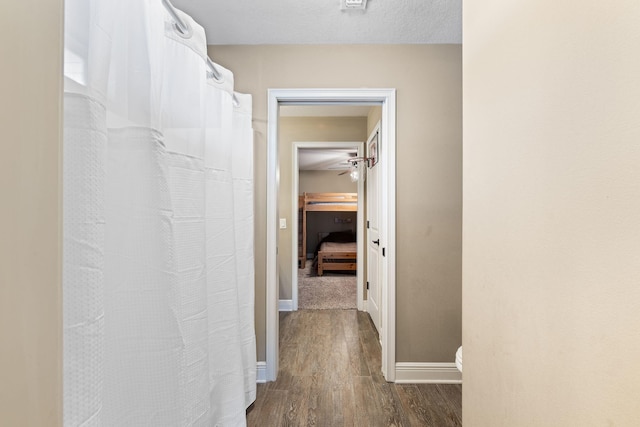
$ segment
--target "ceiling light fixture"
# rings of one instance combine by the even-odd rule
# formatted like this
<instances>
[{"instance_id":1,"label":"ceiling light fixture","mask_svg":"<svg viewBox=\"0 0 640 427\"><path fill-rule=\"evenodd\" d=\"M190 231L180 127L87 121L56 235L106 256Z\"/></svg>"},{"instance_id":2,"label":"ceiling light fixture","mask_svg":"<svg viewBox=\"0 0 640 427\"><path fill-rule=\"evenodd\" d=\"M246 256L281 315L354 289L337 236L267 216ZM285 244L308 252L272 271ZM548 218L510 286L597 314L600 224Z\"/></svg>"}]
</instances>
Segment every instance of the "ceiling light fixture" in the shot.
<instances>
[{"instance_id":1,"label":"ceiling light fixture","mask_svg":"<svg viewBox=\"0 0 640 427\"><path fill-rule=\"evenodd\" d=\"M373 158L365 157L356 157L348 160L352 164L349 170L349 174L352 182L356 182L362 178L364 182L366 168L370 166L370 162Z\"/></svg>"},{"instance_id":2,"label":"ceiling light fixture","mask_svg":"<svg viewBox=\"0 0 640 427\"><path fill-rule=\"evenodd\" d=\"M360 174L359 171L359 165L358 165L354 163L351 167L350 170L350 177L352 182L357 182L359 179Z\"/></svg>"},{"instance_id":3,"label":"ceiling light fixture","mask_svg":"<svg viewBox=\"0 0 640 427\"><path fill-rule=\"evenodd\" d=\"M364 10L366 7L367 0L341 0L341 10Z\"/></svg>"}]
</instances>

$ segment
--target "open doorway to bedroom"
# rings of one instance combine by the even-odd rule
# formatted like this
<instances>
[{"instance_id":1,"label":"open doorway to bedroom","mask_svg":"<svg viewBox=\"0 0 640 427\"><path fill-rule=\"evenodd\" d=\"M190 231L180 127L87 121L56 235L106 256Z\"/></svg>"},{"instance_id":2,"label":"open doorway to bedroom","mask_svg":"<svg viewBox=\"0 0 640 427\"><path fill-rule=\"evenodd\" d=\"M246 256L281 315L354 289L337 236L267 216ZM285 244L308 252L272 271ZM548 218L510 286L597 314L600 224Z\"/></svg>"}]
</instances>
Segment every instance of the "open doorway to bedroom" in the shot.
<instances>
[{"instance_id":1,"label":"open doorway to bedroom","mask_svg":"<svg viewBox=\"0 0 640 427\"><path fill-rule=\"evenodd\" d=\"M282 106L279 110L279 135L278 232L279 311L294 311L300 308L349 308L362 310L364 297L363 248L357 248L359 236L364 236L364 180L351 181L349 160L363 155L371 110L380 110L380 105L372 103L367 105L308 105ZM336 257L325 260L319 252L319 244L324 239L326 244L351 244L352 248L337 251ZM336 282L349 283L351 292L339 287ZM332 283L326 287L310 286L319 282ZM312 290L312 296L304 292L305 284L307 290Z\"/></svg>"},{"instance_id":2,"label":"open doorway to bedroom","mask_svg":"<svg viewBox=\"0 0 640 427\"><path fill-rule=\"evenodd\" d=\"M267 153L267 280L266 329L267 333L265 375L266 381L276 381L279 369L279 340L286 344L290 336L289 320L306 316L299 313L311 313L310 318L323 317L322 310L296 310L293 293L298 291L291 284L299 269L300 257L306 250L299 252L299 242L296 235L300 193L293 189L294 173L294 143L331 142L355 142L360 145L359 157L369 157L369 132L375 128L376 141L381 141L374 149L377 167L381 174L378 202L381 206L379 238L375 241L383 255L379 262L381 326L378 332L381 351L381 372L387 381L395 381L395 131L395 89L269 89ZM364 107L369 111L360 117L362 125L358 135L327 136L324 132L342 129L345 118L333 113L305 128L313 130L313 134L303 133L301 123L314 121L313 116L291 118L281 112L290 107L298 107L302 109ZM326 310L334 314L347 313L372 326L368 315L357 310ZM284 377L290 372L287 355L289 350L300 351L297 346L285 345L283 349ZM367 238L364 232L355 233L363 238L356 241L363 245ZM357 199L363 213L366 195ZM360 285L357 290L367 296L366 286ZM344 221L349 219L333 216L334 223ZM365 257L364 246L357 254ZM329 329L322 329L320 335L324 337ZM356 223L363 226L366 222L364 218ZM375 111L376 118L369 117L370 111ZM366 304L357 309L367 310ZM279 333L281 323L284 335ZM358 274L363 280L366 274ZM312 323L317 321L306 319Z\"/></svg>"},{"instance_id":3,"label":"open doorway to bedroom","mask_svg":"<svg viewBox=\"0 0 640 427\"><path fill-rule=\"evenodd\" d=\"M381 109L379 105L372 103L365 105L282 105L278 113L279 126L278 169L279 176L277 204L278 208L278 307L279 311L294 311L299 309L299 285L304 278L307 283L319 282L318 277L324 277L324 282L331 276L341 278L348 274L359 283L352 289L358 292L349 303L352 308L362 310L363 290L362 257L357 257L354 249L351 261L328 269L318 268L317 252L319 240L336 240L336 232L344 232L337 236L337 240L353 240L357 245L357 236L364 236L361 228L363 224L364 201L362 180L354 182L350 179L348 159L364 155L364 143L367 137L369 114L373 108ZM315 289L330 299L338 299L325 289ZM347 268L351 266L355 268L337 273L336 268ZM316 306L320 301L314 301L311 306Z\"/></svg>"},{"instance_id":4,"label":"open doorway to bedroom","mask_svg":"<svg viewBox=\"0 0 640 427\"><path fill-rule=\"evenodd\" d=\"M292 293L294 309L363 309L364 273L363 241L364 231L364 187L361 180L354 180L351 176L352 160L361 157L364 149L362 142L293 142L293 154L292 217L297 226L292 231L292 247L296 248L292 262ZM363 125L357 119L353 125Z\"/></svg>"}]
</instances>

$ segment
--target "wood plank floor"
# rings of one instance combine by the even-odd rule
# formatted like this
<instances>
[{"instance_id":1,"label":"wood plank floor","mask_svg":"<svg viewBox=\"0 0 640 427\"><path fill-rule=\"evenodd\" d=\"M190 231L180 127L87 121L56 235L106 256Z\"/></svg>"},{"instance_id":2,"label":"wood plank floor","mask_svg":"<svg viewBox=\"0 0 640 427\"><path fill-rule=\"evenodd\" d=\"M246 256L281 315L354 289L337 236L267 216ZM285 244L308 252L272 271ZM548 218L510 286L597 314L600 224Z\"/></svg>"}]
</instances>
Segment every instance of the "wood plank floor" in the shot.
<instances>
[{"instance_id":1,"label":"wood plank floor","mask_svg":"<svg viewBox=\"0 0 640 427\"><path fill-rule=\"evenodd\" d=\"M258 385L256 402L247 410L247 422L249 426L271 427L278 426L434 426L438 427L461 426L461 385L419 384L412 385L387 383L381 373L381 351L376 332L368 314L354 310L300 310L296 312L280 312L280 369L277 381Z\"/></svg>"}]
</instances>

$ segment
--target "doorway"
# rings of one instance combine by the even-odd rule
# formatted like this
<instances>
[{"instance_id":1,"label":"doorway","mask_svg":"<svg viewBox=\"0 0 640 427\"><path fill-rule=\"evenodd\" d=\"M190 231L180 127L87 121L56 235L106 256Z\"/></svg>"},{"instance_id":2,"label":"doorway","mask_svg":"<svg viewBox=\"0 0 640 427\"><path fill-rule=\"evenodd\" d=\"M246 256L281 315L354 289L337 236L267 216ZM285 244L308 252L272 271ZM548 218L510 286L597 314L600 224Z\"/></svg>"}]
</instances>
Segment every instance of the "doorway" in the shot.
<instances>
[{"instance_id":1,"label":"doorway","mask_svg":"<svg viewBox=\"0 0 640 427\"><path fill-rule=\"evenodd\" d=\"M380 299L382 347L382 373L387 381L394 382L396 377L395 358L395 309L396 244L395 240L396 220L395 214L396 200L395 188L396 182L396 141L395 137L396 125L396 89L269 89L268 94L267 176L267 184L266 301L266 363L265 376L267 381L275 381L278 370L278 338L279 334L278 315L279 286L278 273L278 183L279 179L278 156L279 108L283 105L364 105L381 104L382 112L380 136L385 148L378 153L379 168L380 202L381 207L379 225L380 247L384 254L381 258L380 269Z\"/></svg>"},{"instance_id":2,"label":"doorway","mask_svg":"<svg viewBox=\"0 0 640 427\"><path fill-rule=\"evenodd\" d=\"M301 193L300 188L300 152L311 150L333 150L340 149L355 153L357 157L362 157L365 151L363 142L295 142L293 146L293 163L292 208L291 219L292 225L300 223L299 197ZM362 180L357 180L357 205L356 234L357 253L364 254L363 238L364 234L364 196L364 184ZM304 265L300 266L300 256L297 252L292 250L293 258L291 262L292 268L292 311L298 310L298 298L299 294L298 271L300 267L304 268ZM356 306L359 311L363 311L364 301L364 284L363 257L359 255L357 259L356 278ZM291 248L298 247L301 237L301 231L296 227L292 235ZM303 250L302 259L307 260L307 250ZM349 170L338 171L340 175ZM307 227L306 220L303 227Z\"/></svg>"}]
</instances>

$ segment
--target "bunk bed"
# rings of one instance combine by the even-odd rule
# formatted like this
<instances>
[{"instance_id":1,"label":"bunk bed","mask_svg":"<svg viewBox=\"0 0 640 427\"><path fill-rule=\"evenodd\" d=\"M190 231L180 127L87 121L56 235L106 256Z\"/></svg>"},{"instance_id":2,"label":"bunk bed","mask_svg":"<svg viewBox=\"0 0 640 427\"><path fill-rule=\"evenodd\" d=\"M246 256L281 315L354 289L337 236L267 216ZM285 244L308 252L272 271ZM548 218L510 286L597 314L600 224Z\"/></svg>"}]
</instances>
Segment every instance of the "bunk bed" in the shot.
<instances>
[{"instance_id":1,"label":"bunk bed","mask_svg":"<svg viewBox=\"0 0 640 427\"><path fill-rule=\"evenodd\" d=\"M305 193L298 199L299 219L298 248L299 268L304 268L306 260L307 212L353 212L357 211L358 200L357 193ZM319 246L317 257L318 266L317 273L320 277L326 270L355 271L357 263L356 242L331 241L330 234Z\"/></svg>"}]
</instances>

